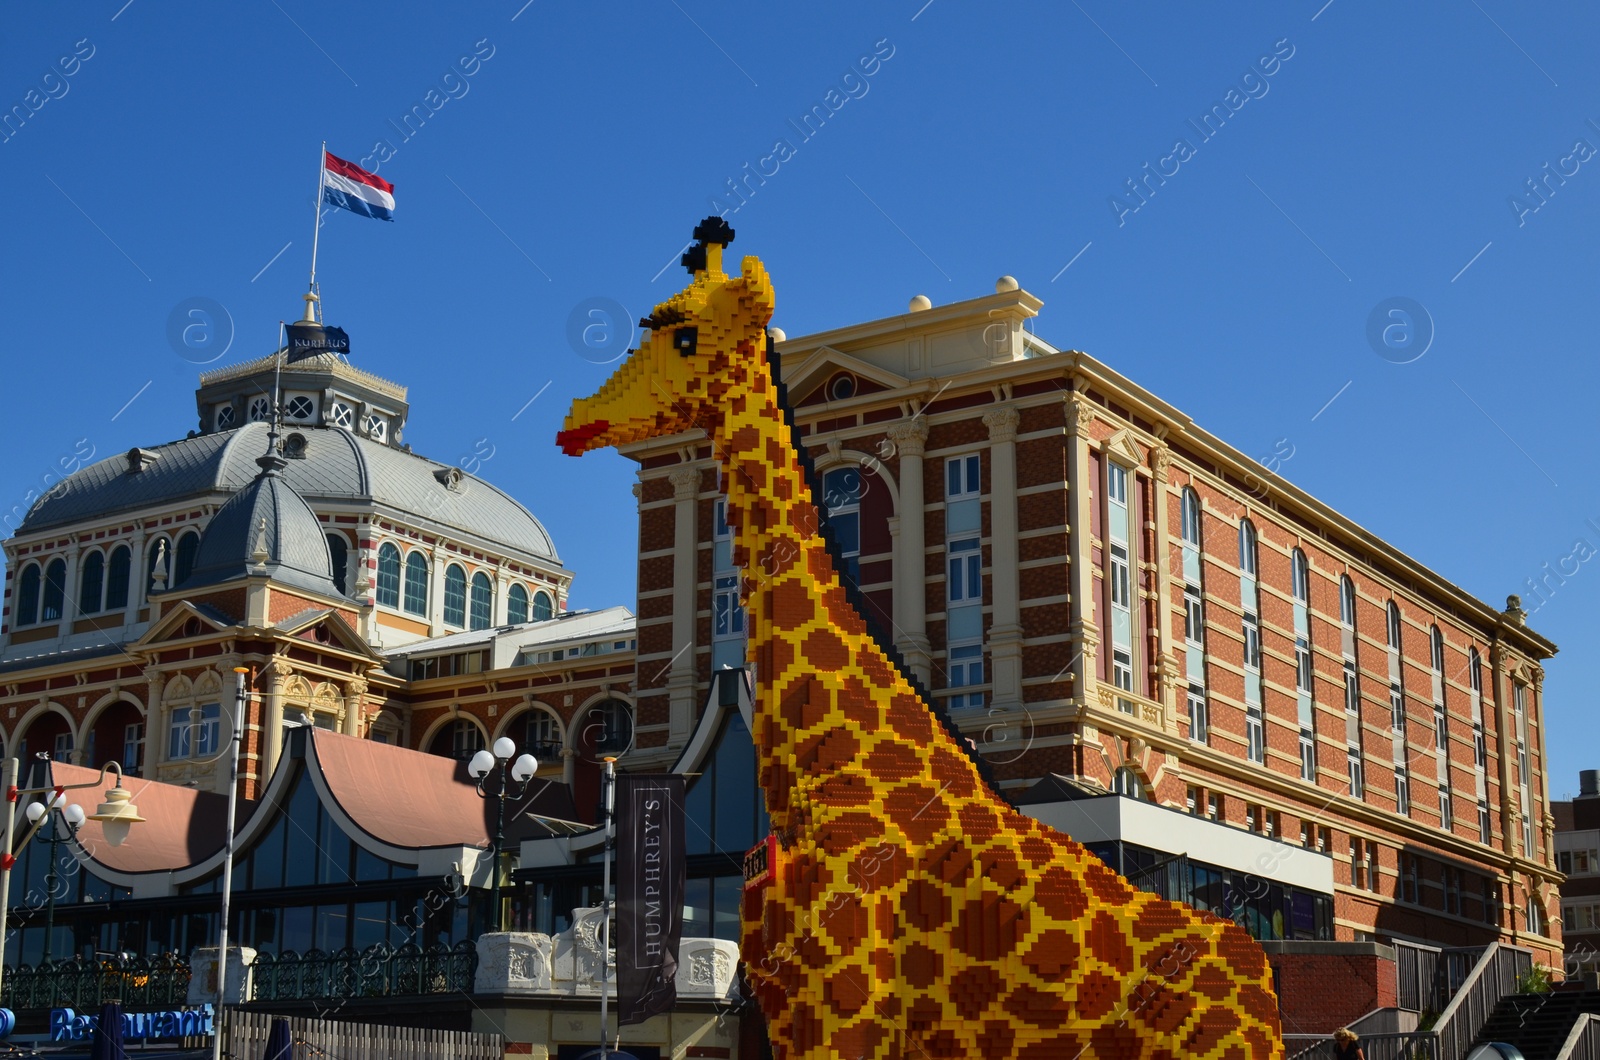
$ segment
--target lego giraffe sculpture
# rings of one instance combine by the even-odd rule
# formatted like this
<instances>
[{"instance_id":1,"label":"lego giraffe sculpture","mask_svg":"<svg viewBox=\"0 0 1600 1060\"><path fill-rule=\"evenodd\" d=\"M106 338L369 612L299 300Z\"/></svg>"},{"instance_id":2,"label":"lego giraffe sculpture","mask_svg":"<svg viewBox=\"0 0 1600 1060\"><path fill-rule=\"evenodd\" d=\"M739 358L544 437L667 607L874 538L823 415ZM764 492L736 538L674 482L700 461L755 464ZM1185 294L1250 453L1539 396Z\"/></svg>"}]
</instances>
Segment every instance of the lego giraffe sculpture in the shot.
<instances>
[{"instance_id":1,"label":"lego giraffe sculpture","mask_svg":"<svg viewBox=\"0 0 1600 1060\"><path fill-rule=\"evenodd\" d=\"M1262 950L1239 926L1134 889L1076 842L1019 813L992 791L972 759L875 640L846 595L817 525L817 515L765 349L774 291L760 261L746 256L738 275L723 274L721 253L734 234L720 218L707 218L683 260L695 278L685 290L655 308L645 340L594 397L576 401L557 442L568 454L701 427L721 461L738 561L746 571L749 643L759 687L753 727L767 805L781 848L770 884L745 896L742 954L780 1060L935 1058L1277 1060L1282 1054L1276 1003Z\"/></svg>"}]
</instances>

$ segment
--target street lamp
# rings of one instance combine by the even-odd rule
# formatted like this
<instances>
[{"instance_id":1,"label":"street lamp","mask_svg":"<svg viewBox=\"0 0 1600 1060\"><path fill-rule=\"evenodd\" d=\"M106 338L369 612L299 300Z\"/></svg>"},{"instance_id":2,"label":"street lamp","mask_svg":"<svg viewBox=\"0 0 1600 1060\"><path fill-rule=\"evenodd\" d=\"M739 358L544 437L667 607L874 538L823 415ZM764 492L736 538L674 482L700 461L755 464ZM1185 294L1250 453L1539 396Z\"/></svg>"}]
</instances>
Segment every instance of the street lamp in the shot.
<instances>
[{"instance_id":1,"label":"street lamp","mask_svg":"<svg viewBox=\"0 0 1600 1060\"><path fill-rule=\"evenodd\" d=\"M492 848L492 903L494 928L497 933L505 930L501 894L501 860L504 842L505 802L508 796L517 800L526 795L529 783L537 770L537 762L531 754L516 755L516 744L508 737L501 737L494 742L492 750L484 749L478 751L469 762L468 773L475 781L478 794L483 798L494 798L497 803L496 827Z\"/></svg>"},{"instance_id":2,"label":"street lamp","mask_svg":"<svg viewBox=\"0 0 1600 1060\"><path fill-rule=\"evenodd\" d=\"M26 845L37 833L43 824L44 810L30 825L19 841L15 843L16 805L23 796L49 794L52 803L63 799L67 790L101 787L108 773L116 774L115 787L105 791L105 801L99 804L96 813L85 818L101 823L106 841L113 846L120 846L127 837L131 824L143 822L129 791L123 787L123 772L119 763L109 762L103 766L97 779L83 784L64 785L60 784L24 789L18 787L20 764L16 758L7 758L4 763L6 806L3 851L0 855L0 941L6 937L11 871L17 862L13 850ZM0 950L0 980L4 971L3 950Z\"/></svg>"},{"instance_id":3,"label":"street lamp","mask_svg":"<svg viewBox=\"0 0 1600 1060\"><path fill-rule=\"evenodd\" d=\"M42 963L48 966L53 958L53 935L55 906L57 896L59 847L75 840L78 828L87 818L82 806L65 802L65 795L52 791L45 801L33 802L27 806L26 813L29 823L36 828L34 840L48 845L50 853L49 870L46 877L47 897L45 936ZM47 815L51 822L48 836L40 829L42 821ZM63 822L66 835L61 834ZM41 753L40 758L49 758Z\"/></svg>"}]
</instances>

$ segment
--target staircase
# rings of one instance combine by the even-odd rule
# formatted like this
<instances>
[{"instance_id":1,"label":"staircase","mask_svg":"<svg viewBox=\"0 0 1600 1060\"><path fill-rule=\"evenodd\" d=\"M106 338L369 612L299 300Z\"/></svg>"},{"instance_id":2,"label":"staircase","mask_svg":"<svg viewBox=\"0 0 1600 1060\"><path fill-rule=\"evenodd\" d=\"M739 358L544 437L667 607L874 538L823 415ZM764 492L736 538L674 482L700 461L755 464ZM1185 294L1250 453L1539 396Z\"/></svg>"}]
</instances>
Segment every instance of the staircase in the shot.
<instances>
[{"instance_id":1,"label":"staircase","mask_svg":"<svg viewBox=\"0 0 1600 1060\"><path fill-rule=\"evenodd\" d=\"M1516 1046L1527 1060L1561 1060L1561 1051L1576 1023L1584 1013L1600 1015L1600 990L1555 990L1545 994L1517 994L1502 998L1477 1035L1474 1046L1489 1042L1500 1042Z\"/></svg>"}]
</instances>

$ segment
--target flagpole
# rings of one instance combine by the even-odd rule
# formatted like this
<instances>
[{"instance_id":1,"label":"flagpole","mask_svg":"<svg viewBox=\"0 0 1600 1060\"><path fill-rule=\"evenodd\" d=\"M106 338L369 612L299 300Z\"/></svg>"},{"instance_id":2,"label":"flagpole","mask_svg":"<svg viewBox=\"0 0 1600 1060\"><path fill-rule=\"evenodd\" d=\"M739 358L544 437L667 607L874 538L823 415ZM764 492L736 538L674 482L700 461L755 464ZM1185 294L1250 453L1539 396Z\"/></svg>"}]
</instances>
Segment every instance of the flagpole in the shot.
<instances>
[{"instance_id":1,"label":"flagpole","mask_svg":"<svg viewBox=\"0 0 1600 1060\"><path fill-rule=\"evenodd\" d=\"M314 227L313 246L309 282L309 293L314 296L317 294L316 267L320 230L321 207L325 188L326 160L326 141L323 141L319 151L318 180L318 190L314 203ZM320 323L320 311L313 318L313 302L308 299L306 320Z\"/></svg>"}]
</instances>

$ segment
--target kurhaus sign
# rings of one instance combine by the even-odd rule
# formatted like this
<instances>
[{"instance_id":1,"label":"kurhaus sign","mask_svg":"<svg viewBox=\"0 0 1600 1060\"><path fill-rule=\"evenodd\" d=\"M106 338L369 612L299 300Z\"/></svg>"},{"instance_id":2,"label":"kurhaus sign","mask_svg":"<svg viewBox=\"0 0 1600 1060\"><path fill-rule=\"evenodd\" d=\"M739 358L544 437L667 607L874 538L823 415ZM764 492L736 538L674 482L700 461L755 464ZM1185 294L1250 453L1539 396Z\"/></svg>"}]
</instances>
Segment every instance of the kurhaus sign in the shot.
<instances>
[{"instance_id":1,"label":"kurhaus sign","mask_svg":"<svg viewBox=\"0 0 1600 1060\"><path fill-rule=\"evenodd\" d=\"M123 1038L129 1040L211 1036L214 1032L214 1010L210 1003L194 1009L122 1014ZM52 1041L83 1040L90 1038L99 1022L99 1016L78 1013L70 1007L52 1009L50 1027Z\"/></svg>"}]
</instances>

